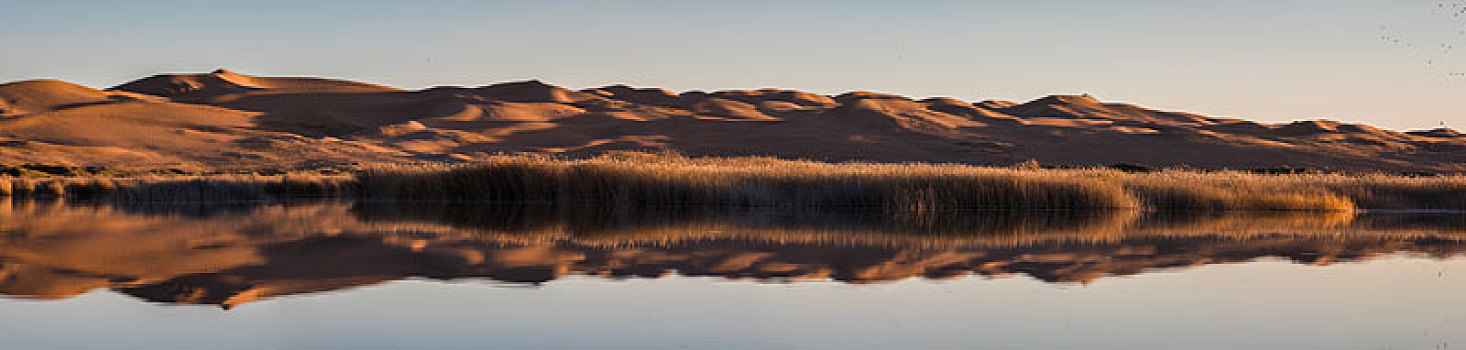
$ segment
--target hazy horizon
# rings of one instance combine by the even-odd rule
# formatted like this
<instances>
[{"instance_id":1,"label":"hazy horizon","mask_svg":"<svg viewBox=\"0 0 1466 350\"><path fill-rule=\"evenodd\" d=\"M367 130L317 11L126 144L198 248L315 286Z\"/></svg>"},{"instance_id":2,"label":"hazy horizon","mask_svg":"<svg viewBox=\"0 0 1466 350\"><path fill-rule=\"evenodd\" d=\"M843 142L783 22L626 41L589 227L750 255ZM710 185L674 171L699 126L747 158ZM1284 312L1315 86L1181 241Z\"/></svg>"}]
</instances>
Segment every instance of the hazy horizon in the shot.
<instances>
[{"instance_id":1,"label":"hazy horizon","mask_svg":"<svg viewBox=\"0 0 1466 350\"><path fill-rule=\"evenodd\" d=\"M1393 129L1466 128L1466 100L1456 97L1466 90L1466 60L1451 52L1456 44L1466 44L1466 23L1459 14L1463 4L1432 1L1303 1L1250 1L1198 4L1157 1L1008 3L994 1L901 3L858 2L742 2L735 4L660 1L523 3L507 2L308 2L266 1L247 3L164 1L121 3L70 1L12 4L0 17L0 42L8 46L0 61L0 82L51 77L100 88L163 72L205 72L222 67L251 75L332 77L414 89L444 85L473 86L533 78L575 89L621 84L685 91L776 87L832 94L860 89L920 97L949 96L971 101L994 99L1025 101L1045 95L1089 93L1107 101L1131 102L1149 107L1274 122L1323 118L1372 124Z\"/></svg>"}]
</instances>

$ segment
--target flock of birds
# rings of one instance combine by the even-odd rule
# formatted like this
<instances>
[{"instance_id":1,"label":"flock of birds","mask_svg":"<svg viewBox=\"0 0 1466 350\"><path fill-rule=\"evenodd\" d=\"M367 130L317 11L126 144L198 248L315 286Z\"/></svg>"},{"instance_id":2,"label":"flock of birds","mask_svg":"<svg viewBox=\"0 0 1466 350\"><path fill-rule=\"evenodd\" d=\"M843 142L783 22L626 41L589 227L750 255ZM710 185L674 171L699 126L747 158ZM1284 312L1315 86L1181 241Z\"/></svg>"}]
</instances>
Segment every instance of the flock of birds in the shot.
<instances>
[{"instance_id":1,"label":"flock of birds","mask_svg":"<svg viewBox=\"0 0 1466 350\"><path fill-rule=\"evenodd\" d=\"M1448 2L1441 1L1436 3L1435 15L1448 17L1450 27L1454 35L1447 35L1443 37L1436 37L1437 40L1444 40L1450 42L1440 43L1432 47L1425 53L1424 64L1431 69L1452 70L1445 73L1448 78L1466 78L1466 70L1461 70L1461 65L1448 65L1456 45L1452 42L1466 40L1466 16L1466 1ZM1402 47L1413 51L1417 49L1416 44L1400 33L1386 25L1380 27L1380 34L1379 39L1385 44Z\"/></svg>"},{"instance_id":2,"label":"flock of birds","mask_svg":"<svg viewBox=\"0 0 1466 350\"><path fill-rule=\"evenodd\" d=\"M1450 6L1452 11L1451 16L1454 17L1459 18L1466 14L1466 4L1458 3L1451 3ZM1445 9L1448 5L1444 2L1438 2L1438 8Z\"/></svg>"},{"instance_id":3,"label":"flock of birds","mask_svg":"<svg viewBox=\"0 0 1466 350\"><path fill-rule=\"evenodd\" d=\"M1440 42L1434 46L1417 45L1400 32L1387 25L1380 26L1379 40L1384 44L1404 48L1424 61L1424 65L1431 71L1444 73L1445 82L1453 84L1466 81L1466 62L1452 61L1456 43L1466 43L1466 1L1458 1L1452 2L1438 1L1431 14L1445 21L1432 23L1415 23L1424 26L1431 26L1430 30L1420 31L1418 27L1413 33L1429 41ZM1447 128L1446 121L1440 121L1439 128Z\"/></svg>"}]
</instances>

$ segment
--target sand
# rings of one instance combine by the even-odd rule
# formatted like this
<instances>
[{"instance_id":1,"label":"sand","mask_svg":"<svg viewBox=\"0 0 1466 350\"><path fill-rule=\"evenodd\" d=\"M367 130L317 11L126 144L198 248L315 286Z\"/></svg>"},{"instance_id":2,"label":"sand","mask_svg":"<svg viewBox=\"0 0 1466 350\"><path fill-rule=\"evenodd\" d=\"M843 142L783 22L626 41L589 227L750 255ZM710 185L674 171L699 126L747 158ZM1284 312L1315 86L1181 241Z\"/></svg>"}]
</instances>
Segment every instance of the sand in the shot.
<instances>
[{"instance_id":1,"label":"sand","mask_svg":"<svg viewBox=\"0 0 1466 350\"><path fill-rule=\"evenodd\" d=\"M833 96L779 89L677 92L619 85L576 91L537 81L510 82L479 87L441 87L412 91L365 83L306 77L259 77L220 70L205 74L167 74L148 77L101 90L50 79L0 84L0 166L32 163L141 169L307 168L381 162L470 161L501 152L527 152L583 157L614 150L673 150L692 155L763 155L833 161L859 160L889 162L915 161L1007 165L1033 159L1045 164L1082 166L1121 163L1208 168L1313 167L1340 170L1466 172L1466 136L1449 129L1403 132L1324 120L1269 124L1105 102L1095 96L1048 96L1024 103L1001 101L968 102L950 98L917 99L875 92L851 92Z\"/></svg>"}]
</instances>

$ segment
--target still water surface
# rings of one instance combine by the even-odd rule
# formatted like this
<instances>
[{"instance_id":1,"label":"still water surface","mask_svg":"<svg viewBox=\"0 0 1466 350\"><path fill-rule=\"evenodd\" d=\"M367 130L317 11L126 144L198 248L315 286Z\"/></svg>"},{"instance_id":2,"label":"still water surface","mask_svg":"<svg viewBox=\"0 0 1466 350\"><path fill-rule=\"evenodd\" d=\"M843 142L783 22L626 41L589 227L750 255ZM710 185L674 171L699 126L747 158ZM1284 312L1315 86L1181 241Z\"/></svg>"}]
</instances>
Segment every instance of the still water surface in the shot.
<instances>
[{"instance_id":1,"label":"still water surface","mask_svg":"<svg viewBox=\"0 0 1466 350\"><path fill-rule=\"evenodd\" d=\"M1466 235L1459 214L1341 214L1197 215L1030 213L977 213L920 224L854 215L765 212L655 214L477 207L397 208L346 203L263 205L124 206L0 202L0 348L724 348L1361 348L1435 349L1466 345Z\"/></svg>"}]
</instances>

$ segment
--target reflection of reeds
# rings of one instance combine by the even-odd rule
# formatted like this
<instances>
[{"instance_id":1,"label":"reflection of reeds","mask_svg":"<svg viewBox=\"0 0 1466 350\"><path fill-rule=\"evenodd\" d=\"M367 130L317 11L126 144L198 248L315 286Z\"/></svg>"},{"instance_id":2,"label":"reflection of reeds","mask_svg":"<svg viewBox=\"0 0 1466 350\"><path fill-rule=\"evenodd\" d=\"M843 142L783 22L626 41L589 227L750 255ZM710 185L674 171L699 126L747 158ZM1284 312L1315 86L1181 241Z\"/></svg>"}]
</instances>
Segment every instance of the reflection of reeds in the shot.
<instances>
[{"instance_id":1,"label":"reflection of reeds","mask_svg":"<svg viewBox=\"0 0 1466 350\"><path fill-rule=\"evenodd\" d=\"M1466 239L1466 223L1459 219L1394 219L1394 214L1363 214L1345 211L1212 212L1144 212L1133 210L1091 211L951 211L942 213L940 220L912 223L869 212L842 210L780 210L776 208L750 208L731 210L712 208L672 208L634 212L610 212L596 206L530 206L506 204L456 205L357 203L352 210L362 221L374 224L443 225L498 241L544 242L568 240L581 244L601 246L656 245L713 240L834 245L865 245L919 247L1021 246L1057 242L1095 243L1142 239L1198 238L1236 240L1285 236L1316 237L1366 237Z\"/></svg>"},{"instance_id":2,"label":"reflection of reeds","mask_svg":"<svg viewBox=\"0 0 1466 350\"><path fill-rule=\"evenodd\" d=\"M125 201L256 201L307 197L322 198L356 198L368 201L428 203L469 203L510 202L556 206L595 205L610 211L635 211L650 208L702 206L721 208L857 208L913 225L962 218L950 212L986 210L1094 211L1124 208L1169 211L1337 211L1392 208L1466 209L1466 177L1455 176L1426 178L1376 175L1358 176L1317 174L1265 175L1247 173L1170 171L1137 174L1105 169L1017 169L948 164L900 163L832 163L753 157L723 158L690 158L677 155L633 153L615 153L592 159L562 160L531 156L501 156L476 165L446 166L381 166L350 175L297 174L274 176L239 175L117 178L95 177L0 178L0 195L27 198L80 198Z\"/></svg>"},{"instance_id":3,"label":"reflection of reeds","mask_svg":"<svg viewBox=\"0 0 1466 350\"><path fill-rule=\"evenodd\" d=\"M591 205L561 206L500 204L491 203L469 206L448 204L440 205L425 204L399 205L380 203L359 203L353 210L364 219L375 222L419 221L500 232L522 232L563 231L570 235L583 237L596 236L621 237L679 228L694 231L747 230L842 231L872 231L914 236L1011 236L1052 232L1120 232L1142 214L1133 210L1082 211L945 211L928 216L918 216L915 220L857 208L811 210L807 209L686 207L673 207L639 211L614 211Z\"/></svg>"},{"instance_id":4,"label":"reflection of reeds","mask_svg":"<svg viewBox=\"0 0 1466 350\"><path fill-rule=\"evenodd\" d=\"M469 278L538 283L574 274L625 277L656 277L670 274L775 280L824 279L863 283L918 277L943 278L973 274L1022 274L1051 282L1087 282L1104 276L1136 274L1158 269L1281 257L1312 264L1362 260L1402 252L1452 258L1466 252L1466 223L1459 214L1404 214L1334 211L1221 212L1061 211L940 211L913 224L879 210L751 207L742 208L676 207L631 211L596 205L569 206L498 203L424 205L358 201L293 201L281 203L219 203L89 202L79 206L72 200L0 201L0 257L5 263L0 295L28 298L63 298L103 287L156 302L221 304L227 307L274 296L335 290L413 276L437 279Z\"/></svg>"}]
</instances>

